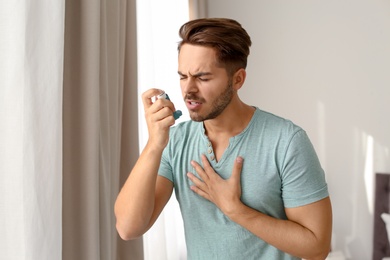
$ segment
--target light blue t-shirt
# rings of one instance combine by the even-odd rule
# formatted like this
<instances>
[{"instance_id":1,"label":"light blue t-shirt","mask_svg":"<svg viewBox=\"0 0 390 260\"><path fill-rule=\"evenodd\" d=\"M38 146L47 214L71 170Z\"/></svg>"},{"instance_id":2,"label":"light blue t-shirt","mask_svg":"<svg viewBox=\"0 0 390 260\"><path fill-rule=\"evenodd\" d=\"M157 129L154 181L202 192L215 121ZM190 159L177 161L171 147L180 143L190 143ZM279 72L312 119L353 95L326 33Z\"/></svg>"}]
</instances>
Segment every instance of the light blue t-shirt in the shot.
<instances>
[{"instance_id":1,"label":"light blue t-shirt","mask_svg":"<svg viewBox=\"0 0 390 260\"><path fill-rule=\"evenodd\" d=\"M227 148L219 161L215 160L212 146L206 135L202 122L187 121L171 128L169 142L163 153L158 175L166 177L173 182L176 196L180 206L184 224L188 258L192 260L210 260L219 259L223 260L258 259L299 259L285 253L268 244L241 226L233 222L227 217L213 204L190 190L191 182L185 174L190 171L199 177L189 161L194 160L201 164L200 154L205 154L214 169L223 179L230 178L236 156L242 156L244 160L241 176L242 194L241 200L244 204L261 212L279 219L286 219L284 208L300 207L327 197L328 193L325 177L317 156L309 139L303 130L289 121L257 108L248 126L239 134L231 138Z\"/></svg>"}]
</instances>

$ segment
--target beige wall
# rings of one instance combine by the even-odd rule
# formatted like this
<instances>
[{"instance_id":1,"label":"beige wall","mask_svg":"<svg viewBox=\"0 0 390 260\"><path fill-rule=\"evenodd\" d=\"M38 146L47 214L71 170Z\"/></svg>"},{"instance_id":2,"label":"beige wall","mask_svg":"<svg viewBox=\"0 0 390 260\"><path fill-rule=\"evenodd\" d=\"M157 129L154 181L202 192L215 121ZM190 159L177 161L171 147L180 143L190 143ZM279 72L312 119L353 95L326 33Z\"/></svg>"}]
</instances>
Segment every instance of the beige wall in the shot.
<instances>
[{"instance_id":1,"label":"beige wall","mask_svg":"<svg viewBox=\"0 0 390 260\"><path fill-rule=\"evenodd\" d=\"M208 2L207 12L209 17L230 17L240 21L252 37L253 43L249 62L247 82L241 92L241 97L249 103L292 120L299 125L306 129L317 151L326 173L333 204L334 216L334 229L333 248L342 251L352 259L371 259L372 251L374 180L374 172L390 172L390 2L378 0L282 1L229 0L213 0Z\"/></svg>"}]
</instances>

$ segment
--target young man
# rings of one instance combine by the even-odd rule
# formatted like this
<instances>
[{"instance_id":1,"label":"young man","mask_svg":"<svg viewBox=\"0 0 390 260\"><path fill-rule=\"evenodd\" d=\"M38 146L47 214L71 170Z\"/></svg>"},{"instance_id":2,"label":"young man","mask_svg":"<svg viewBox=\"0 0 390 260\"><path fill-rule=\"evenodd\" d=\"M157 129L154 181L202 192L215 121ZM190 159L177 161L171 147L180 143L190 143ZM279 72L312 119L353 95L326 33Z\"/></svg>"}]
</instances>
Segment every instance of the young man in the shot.
<instances>
[{"instance_id":1,"label":"young man","mask_svg":"<svg viewBox=\"0 0 390 260\"><path fill-rule=\"evenodd\" d=\"M312 145L304 131L289 121L248 105L239 99L238 92L245 82L247 59L251 42L249 35L236 21L228 19L199 19L184 24L180 30L181 41L179 45L179 69L181 90L192 120L173 127L175 106L168 99L151 100L163 91L151 88L142 95L149 134L149 139L136 164L130 174L116 201L117 230L123 239L132 239L143 235L153 224L168 201L174 188L184 221L188 258L209 260L216 259L325 259L330 249L332 222L331 206L324 174Z\"/></svg>"}]
</instances>

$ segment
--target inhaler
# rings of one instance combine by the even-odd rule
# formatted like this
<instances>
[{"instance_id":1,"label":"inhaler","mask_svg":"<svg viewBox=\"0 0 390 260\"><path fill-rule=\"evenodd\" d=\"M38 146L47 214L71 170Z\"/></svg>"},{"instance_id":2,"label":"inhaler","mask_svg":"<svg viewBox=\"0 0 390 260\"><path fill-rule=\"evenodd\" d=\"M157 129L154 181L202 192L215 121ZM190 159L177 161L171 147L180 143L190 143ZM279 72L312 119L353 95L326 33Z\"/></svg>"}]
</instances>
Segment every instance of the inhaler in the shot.
<instances>
[{"instance_id":1,"label":"inhaler","mask_svg":"<svg viewBox=\"0 0 390 260\"><path fill-rule=\"evenodd\" d=\"M165 99L170 100L169 95L164 92L160 94L157 97L157 99L161 99L161 98ZM176 120L182 115L182 111L180 110L176 110L173 114L175 120Z\"/></svg>"}]
</instances>

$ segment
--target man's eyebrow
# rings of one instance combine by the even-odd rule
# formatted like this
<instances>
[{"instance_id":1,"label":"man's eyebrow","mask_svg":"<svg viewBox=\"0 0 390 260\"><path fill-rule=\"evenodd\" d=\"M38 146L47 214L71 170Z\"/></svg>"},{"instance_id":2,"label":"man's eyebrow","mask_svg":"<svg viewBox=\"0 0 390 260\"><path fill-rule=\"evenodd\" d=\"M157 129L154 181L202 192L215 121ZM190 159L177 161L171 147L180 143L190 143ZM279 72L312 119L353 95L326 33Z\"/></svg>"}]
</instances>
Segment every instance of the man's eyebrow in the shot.
<instances>
[{"instance_id":1,"label":"man's eyebrow","mask_svg":"<svg viewBox=\"0 0 390 260\"><path fill-rule=\"evenodd\" d=\"M189 73L191 75L189 76L195 77L199 77L211 75L213 74L210 72L197 72L199 73L193 74L193 75ZM182 73L183 72L178 71L178 74L181 76L187 77L188 76Z\"/></svg>"}]
</instances>

